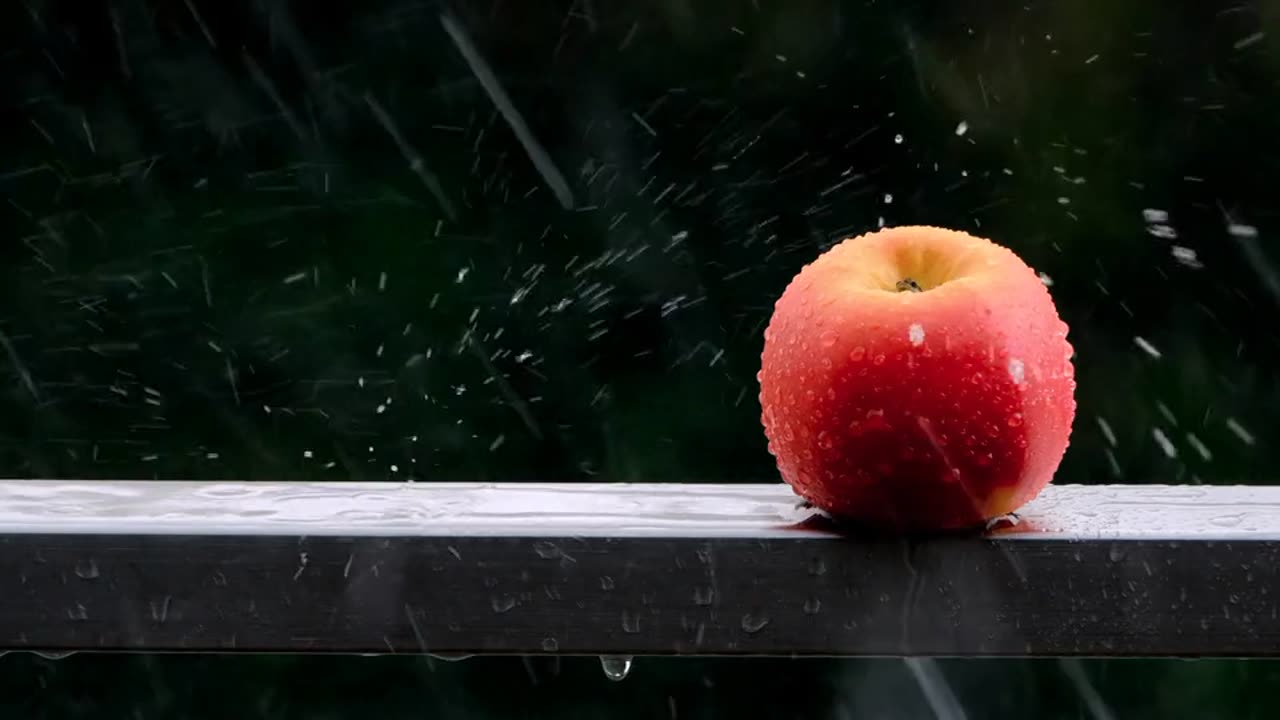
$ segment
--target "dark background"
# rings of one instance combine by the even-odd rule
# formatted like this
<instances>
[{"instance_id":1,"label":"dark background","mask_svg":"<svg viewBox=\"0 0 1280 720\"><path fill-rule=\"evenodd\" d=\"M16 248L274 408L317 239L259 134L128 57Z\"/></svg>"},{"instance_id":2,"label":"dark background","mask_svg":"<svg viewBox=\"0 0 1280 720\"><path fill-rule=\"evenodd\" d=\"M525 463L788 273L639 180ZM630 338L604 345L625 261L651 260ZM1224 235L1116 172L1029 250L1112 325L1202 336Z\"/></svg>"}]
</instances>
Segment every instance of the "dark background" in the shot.
<instances>
[{"instance_id":1,"label":"dark background","mask_svg":"<svg viewBox=\"0 0 1280 720\"><path fill-rule=\"evenodd\" d=\"M1077 350L1079 416L1057 482L1272 483L1277 361L1276 183L1280 178L1280 4L1149 0L1054 2L524 2L22 1L0 9L0 474L12 477L441 480L769 481L778 478L765 451L755 387L763 330L774 300L801 265L838 240L885 224L929 223L971 230L1009 246L1046 277ZM16 717L217 717L312 718L452 716L711 717L930 717L919 688L900 661L641 659L625 683L607 683L594 660L262 659L11 655L0 659L0 703ZM1120 717L1270 717L1277 663L1147 661L1081 664L1102 702ZM946 662L940 666L972 717L1100 717L1074 666L1047 662ZM522 142L458 44L472 44L529 130Z\"/></svg>"}]
</instances>

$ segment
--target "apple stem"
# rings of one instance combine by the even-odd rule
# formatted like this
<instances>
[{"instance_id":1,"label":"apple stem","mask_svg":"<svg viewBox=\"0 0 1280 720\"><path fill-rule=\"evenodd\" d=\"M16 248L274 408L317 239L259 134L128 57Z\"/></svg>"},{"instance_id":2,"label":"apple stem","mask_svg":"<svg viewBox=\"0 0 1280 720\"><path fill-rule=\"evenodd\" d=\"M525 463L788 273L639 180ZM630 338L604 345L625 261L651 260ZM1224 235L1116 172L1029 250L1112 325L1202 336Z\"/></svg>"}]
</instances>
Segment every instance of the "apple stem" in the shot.
<instances>
[{"instance_id":1,"label":"apple stem","mask_svg":"<svg viewBox=\"0 0 1280 720\"><path fill-rule=\"evenodd\" d=\"M908 277L897 282L896 287L897 291L902 292L910 291L911 292L923 292L923 290L917 282L913 278Z\"/></svg>"}]
</instances>

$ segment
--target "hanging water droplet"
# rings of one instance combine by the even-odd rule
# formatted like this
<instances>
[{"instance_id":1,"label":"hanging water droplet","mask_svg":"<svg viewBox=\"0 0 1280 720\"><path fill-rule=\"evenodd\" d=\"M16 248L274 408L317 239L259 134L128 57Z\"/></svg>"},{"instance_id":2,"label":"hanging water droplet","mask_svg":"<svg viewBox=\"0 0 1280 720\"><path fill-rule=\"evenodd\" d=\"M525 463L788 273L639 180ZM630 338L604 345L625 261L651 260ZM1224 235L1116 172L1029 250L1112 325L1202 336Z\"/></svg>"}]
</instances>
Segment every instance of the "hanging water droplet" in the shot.
<instances>
[{"instance_id":1,"label":"hanging water droplet","mask_svg":"<svg viewBox=\"0 0 1280 720\"><path fill-rule=\"evenodd\" d=\"M458 662L472 658L475 655L463 653L429 653L428 655L435 659L447 662Z\"/></svg>"},{"instance_id":2,"label":"hanging water droplet","mask_svg":"<svg viewBox=\"0 0 1280 720\"><path fill-rule=\"evenodd\" d=\"M602 655L600 658L602 668L605 675L608 679L616 682L621 681L626 678L630 671L632 666L633 660L632 656L624 655Z\"/></svg>"}]
</instances>

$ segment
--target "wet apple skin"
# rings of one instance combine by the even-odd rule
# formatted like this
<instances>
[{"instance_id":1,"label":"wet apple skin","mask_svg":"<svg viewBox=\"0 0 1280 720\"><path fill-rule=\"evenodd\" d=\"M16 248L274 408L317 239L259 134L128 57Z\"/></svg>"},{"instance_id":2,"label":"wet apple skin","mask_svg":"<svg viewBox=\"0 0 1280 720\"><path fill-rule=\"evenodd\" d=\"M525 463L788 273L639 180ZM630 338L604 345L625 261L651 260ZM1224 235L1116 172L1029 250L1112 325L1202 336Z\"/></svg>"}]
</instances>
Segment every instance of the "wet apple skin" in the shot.
<instances>
[{"instance_id":1,"label":"wet apple skin","mask_svg":"<svg viewBox=\"0 0 1280 720\"><path fill-rule=\"evenodd\" d=\"M947 530L977 525L1020 508L1050 483L1067 447L1075 411L1072 349L1050 294L1035 272L1009 250L984 239L940 228L904 227L844 240L801 270L779 298L766 332L759 377L762 424L782 477L801 496L831 514L876 527L901 530ZM938 285L917 293L893 291L895 277L910 273L927 276Z\"/></svg>"}]
</instances>

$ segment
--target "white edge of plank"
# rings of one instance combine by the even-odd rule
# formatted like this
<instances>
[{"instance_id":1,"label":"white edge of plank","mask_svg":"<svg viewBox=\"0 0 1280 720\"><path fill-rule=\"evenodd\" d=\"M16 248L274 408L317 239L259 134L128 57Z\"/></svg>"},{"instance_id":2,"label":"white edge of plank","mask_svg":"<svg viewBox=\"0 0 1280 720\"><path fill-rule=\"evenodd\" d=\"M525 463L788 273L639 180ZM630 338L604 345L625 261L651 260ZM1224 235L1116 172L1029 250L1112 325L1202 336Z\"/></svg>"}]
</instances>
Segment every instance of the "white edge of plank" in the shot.
<instances>
[{"instance_id":1,"label":"white edge of plank","mask_svg":"<svg viewBox=\"0 0 1280 720\"><path fill-rule=\"evenodd\" d=\"M810 522L822 513L806 506L785 484L581 483L456 483L248 482L0 480L0 534L74 534L296 536L366 536L673 537L838 538L828 524ZM1051 485L1008 522L999 523L984 535L1002 540L1101 539L1272 540L1280 538L1280 486L1106 485Z\"/></svg>"}]
</instances>

